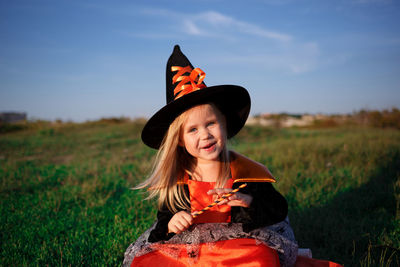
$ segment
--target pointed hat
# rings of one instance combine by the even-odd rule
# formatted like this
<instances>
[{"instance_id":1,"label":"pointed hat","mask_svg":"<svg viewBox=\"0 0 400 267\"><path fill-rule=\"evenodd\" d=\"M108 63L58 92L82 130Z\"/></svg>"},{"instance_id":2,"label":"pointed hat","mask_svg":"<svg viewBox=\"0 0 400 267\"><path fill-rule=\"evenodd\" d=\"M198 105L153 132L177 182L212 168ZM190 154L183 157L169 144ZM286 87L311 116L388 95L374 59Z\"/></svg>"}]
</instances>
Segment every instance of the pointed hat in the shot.
<instances>
[{"instance_id":1,"label":"pointed hat","mask_svg":"<svg viewBox=\"0 0 400 267\"><path fill-rule=\"evenodd\" d=\"M200 68L195 68L181 51L179 46L175 45L174 49L167 63L166 74L166 100L167 104L163 107L151 117L143 128L141 137L144 143L150 147L158 150L170 125L181 113L197 105L208 103L214 103L225 117L227 124L227 137L230 138L237 134L243 126L249 114L251 104L250 97L246 89L240 86L234 85L220 85L207 87L204 82L205 73Z\"/></svg>"}]
</instances>

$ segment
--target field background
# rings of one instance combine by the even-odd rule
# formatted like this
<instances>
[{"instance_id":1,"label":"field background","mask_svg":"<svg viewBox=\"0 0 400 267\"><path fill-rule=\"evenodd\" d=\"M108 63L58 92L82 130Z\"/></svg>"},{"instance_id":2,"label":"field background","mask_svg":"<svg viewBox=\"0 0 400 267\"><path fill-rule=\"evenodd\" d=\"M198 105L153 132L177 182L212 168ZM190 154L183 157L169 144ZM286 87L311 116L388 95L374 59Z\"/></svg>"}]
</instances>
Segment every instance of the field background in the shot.
<instances>
[{"instance_id":1,"label":"field background","mask_svg":"<svg viewBox=\"0 0 400 267\"><path fill-rule=\"evenodd\" d=\"M139 137L144 121L103 120L81 124L65 123L38 123L18 128L5 129L0 136L0 266L61 266L100 265L117 266L122 263L124 250L155 220L155 201L144 201L145 192L129 189L144 179L150 170L155 151L144 146ZM348 266L400 266L400 130L355 126L345 126L326 128L278 129L280 128L245 127L237 137L230 141L230 148L266 165L278 179L276 187L289 201L289 216L300 247L312 249L314 258L330 259Z\"/></svg>"}]
</instances>

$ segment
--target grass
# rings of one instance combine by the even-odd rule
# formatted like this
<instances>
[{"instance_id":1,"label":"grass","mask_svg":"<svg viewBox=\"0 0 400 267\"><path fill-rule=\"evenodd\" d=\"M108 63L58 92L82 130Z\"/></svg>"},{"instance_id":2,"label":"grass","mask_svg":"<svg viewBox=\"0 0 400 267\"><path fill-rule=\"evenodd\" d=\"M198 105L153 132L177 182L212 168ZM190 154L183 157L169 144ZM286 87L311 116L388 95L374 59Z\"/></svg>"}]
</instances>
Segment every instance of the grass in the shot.
<instances>
[{"instance_id":1,"label":"grass","mask_svg":"<svg viewBox=\"0 0 400 267\"><path fill-rule=\"evenodd\" d=\"M125 250L155 219L155 204L151 201L144 201L145 192L129 190L148 174L155 151L144 146L140 140L141 122L95 122L83 124L62 124L27 127L21 130L0 135L0 236L0 266L21 266L102 265L115 266L121 264ZM229 143L231 148L266 165L278 179L276 187L288 200L290 208L289 216L300 246L313 249L313 257L332 260L349 266L400 266L400 131L391 129L354 128L304 129L276 129L256 127L247 127Z\"/></svg>"}]
</instances>

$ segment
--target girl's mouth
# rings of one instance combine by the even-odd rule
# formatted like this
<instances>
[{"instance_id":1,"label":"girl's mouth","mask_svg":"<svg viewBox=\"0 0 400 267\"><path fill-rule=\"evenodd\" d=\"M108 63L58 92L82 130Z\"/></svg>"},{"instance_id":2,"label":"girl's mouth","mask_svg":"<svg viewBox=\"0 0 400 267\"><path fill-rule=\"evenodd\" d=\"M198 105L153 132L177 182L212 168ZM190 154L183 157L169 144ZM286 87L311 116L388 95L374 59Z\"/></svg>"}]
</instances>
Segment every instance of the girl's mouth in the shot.
<instances>
[{"instance_id":1,"label":"girl's mouth","mask_svg":"<svg viewBox=\"0 0 400 267\"><path fill-rule=\"evenodd\" d=\"M211 143L203 147L204 150L208 152L214 150L216 143Z\"/></svg>"}]
</instances>

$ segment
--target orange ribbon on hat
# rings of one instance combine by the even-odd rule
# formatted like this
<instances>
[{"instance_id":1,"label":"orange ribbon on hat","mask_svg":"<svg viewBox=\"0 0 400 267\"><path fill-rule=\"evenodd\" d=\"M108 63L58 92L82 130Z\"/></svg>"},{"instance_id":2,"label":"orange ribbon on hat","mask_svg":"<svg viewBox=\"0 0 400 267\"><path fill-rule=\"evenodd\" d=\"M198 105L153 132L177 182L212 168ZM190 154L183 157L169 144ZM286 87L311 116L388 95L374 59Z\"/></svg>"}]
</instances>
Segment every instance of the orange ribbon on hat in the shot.
<instances>
[{"instance_id":1,"label":"orange ribbon on hat","mask_svg":"<svg viewBox=\"0 0 400 267\"><path fill-rule=\"evenodd\" d=\"M174 72L177 71L177 73L173 76L172 81L173 83L180 82L174 89L175 100L185 95L190 93L201 89L206 87L206 85L202 83L205 77L205 72L198 68L193 69L189 66L184 67L176 66L172 66L170 71ZM188 75L183 75L186 73L191 73Z\"/></svg>"}]
</instances>

